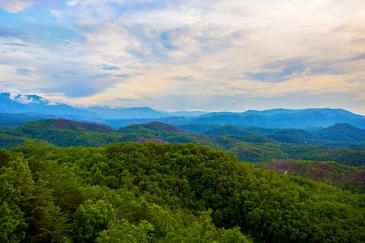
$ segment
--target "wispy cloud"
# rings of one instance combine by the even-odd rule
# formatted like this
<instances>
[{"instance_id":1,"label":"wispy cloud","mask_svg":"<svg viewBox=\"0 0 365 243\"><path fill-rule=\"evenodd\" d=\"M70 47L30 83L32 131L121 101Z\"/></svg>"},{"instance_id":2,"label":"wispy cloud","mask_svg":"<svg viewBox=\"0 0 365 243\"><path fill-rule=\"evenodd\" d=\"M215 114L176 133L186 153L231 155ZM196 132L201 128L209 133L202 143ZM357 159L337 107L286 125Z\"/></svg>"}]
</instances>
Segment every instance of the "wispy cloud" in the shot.
<instances>
[{"instance_id":1,"label":"wispy cloud","mask_svg":"<svg viewBox=\"0 0 365 243\"><path fill-rule=\"evenodd\" d=\"M20 75L27 76L31 76L32 74L32 70L25 68L17 68L16 71L17 74Z\"/></svg>"},{"instance_id":2,"label":"wispy cloud","mask_svg":"<svg viewBox=\"0 0 365 243\"><path fill-rule=\"evenodd\" d=\"M119 67L105 64L102 64L101 67L101 69L107 71L111 71L120 70L120 69Z\"/></svg>"}]
</instances>

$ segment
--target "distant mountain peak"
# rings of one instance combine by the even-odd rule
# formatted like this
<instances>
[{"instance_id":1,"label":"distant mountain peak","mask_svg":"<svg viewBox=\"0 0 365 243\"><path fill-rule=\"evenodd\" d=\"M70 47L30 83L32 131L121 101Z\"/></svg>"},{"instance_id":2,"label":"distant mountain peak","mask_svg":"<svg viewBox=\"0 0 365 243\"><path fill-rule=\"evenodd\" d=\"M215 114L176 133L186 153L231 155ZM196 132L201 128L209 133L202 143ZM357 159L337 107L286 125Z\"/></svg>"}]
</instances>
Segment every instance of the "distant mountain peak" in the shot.
<instances>
[{"instance_id":1,"label":"distant mountain peak","mask_svg":"<svg viewBox=\"0 0 365 243\"><path fill-rule=\"evenodd\" d=\"M0 97L3 99L7 99L7 100L16 102L22 104L43 104L47 105L50 104L54 104L54 103L40 96L36 95L25 95L14 93L0 93Z\"/></svg>"},{"instance_id":2,"label":"distant mountain peak","mask_svg":"<svg viewBox=\"0 0 365 243\"><path fill-rule=\"evenodd\" d=\"M10 96L11 99L19 103L26 104L32 103L41 104L46 104L50 103L49 101L39 96L35 95L18 95L14 96Z\"/></svg>"}]
</instances>

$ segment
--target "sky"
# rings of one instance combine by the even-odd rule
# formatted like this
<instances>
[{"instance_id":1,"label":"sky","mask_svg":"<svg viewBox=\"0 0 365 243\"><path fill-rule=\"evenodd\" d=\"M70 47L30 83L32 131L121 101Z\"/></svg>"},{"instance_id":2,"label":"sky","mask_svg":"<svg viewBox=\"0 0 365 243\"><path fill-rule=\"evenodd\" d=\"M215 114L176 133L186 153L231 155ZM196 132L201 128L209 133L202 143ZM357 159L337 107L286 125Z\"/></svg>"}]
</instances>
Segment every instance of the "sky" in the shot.
<instances>
[{"instance_id":1,"label":"sky","mask_svg":"<svg viewBox=\"0 0 365 243\"><path fill-rule=\"evenodd\" d=\"M158 109L167 110L241 111L253 109L326 107L347 109L365 115L365 0L160 0L0 0L0 91L40 95L51 100L78 105L147 106Z\"/></svg>"}]
</instances>

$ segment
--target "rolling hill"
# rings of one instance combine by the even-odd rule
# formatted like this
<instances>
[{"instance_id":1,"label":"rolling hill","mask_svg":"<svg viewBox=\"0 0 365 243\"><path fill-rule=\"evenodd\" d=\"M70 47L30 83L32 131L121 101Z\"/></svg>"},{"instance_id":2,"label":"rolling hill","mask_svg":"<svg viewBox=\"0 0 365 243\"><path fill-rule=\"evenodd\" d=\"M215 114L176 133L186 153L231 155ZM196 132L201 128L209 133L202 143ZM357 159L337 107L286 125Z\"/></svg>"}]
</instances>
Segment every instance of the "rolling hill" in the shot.
<instances>
[{"instance_id":1,"label":"rolling hill","mask_svg":"<svg viewBox=\"0 0 365 243\"><path fill-rule=\"evenodd\" d=\"M365 130L360 129L356 127L352 126L348 124L340 123L341 124L336 124L327 128L323 129L320 130L315 133L317 136L323 140L331 141L336 142L347 143L345 142L352 143L360 143L358 142L365 144Z\"/></svg>"},{"instance_id":2,"label":"rolling hill","mask_svg":"<svg viewBox=\"0 0 365 243\"><path fill-rule=\"evenodd\" d=\"M119 136L113 130L113 129L104 125L85 122L72 121L61 119L49 119L45 120L41 120L27 123L20 126L7 132L8 135L32 139L42 140L58 146L96 146L110 143L119 142L120 140Z\"/></svg>"},{"instance_id":3,"label":"rolling hill","mask_svg":"<svg viewBox=\"0 0 365 243\"><path fill-rule=\"evenodd\" d=\"M117 130L102 124L76 121L61 119L48 119L29 122L22 125L14 129L2 132L0 138L0 146L7 147L6 144L15 145L23 142L27 139L31 139L42 140L58 146L96 146L110 143L123 142L138 142L143 143L147 142L164 143L189 143L209 145L213 147L218 147L210 138L204 135L198 135L186 132L180 128L175 126L158 122L137 125L133 125Z\"/></svg>"},{"instance_id":4,"label":"rolling hill","mask_svg":"<svg viewBox=\"0 0 365 243\"><path fill-rule=\"evenodd\" d=\"M187 132L180 128L172 125L156 122L145 124L133 125L119 129L114 129L105 125L86 122L72 121L61 119L48 119L26 123L16 128L0 132L0 147L9 147L22 144L29 139L44 141L54 145L66 147L73 146L97 146L111 143L126 142L136 142L141 143L152 142L161 144L172 143L189 143L205 145L214 148L219 148L230 152L234 154L243 161L256 162L270 161L276 159L298 159L324 161L334 161L350 165L365 165L365 150L360 147L354 148L349 148L355 143L339 143L317 140L310 140L307 138L312 138L307 131L287 129L268 129L252 128L245 132L242 128L224 127L220 130L217 128L214 129L216 135L198 134ZM236 132L241 132L241 136L235 135ZM279 133L280 139L276 137Z\"/></svg>"},{"instance_id":5,"label":"rolling hill","mask_svg":"<svg viewBox=\"0 0 365 243\"><path fill-rule=\"evenodd\" d=\"M187 143L202 144L214 146L214 144L211 139L204 135L198 135L186 132L180 128L172 125L166 124L159 122L152 122L147 124L133 125L119 129L119 133L125 138L128 138L128 141L147 141L149 140L154 141L159 141L162 143Z\"/></svg>"}]
</instances>

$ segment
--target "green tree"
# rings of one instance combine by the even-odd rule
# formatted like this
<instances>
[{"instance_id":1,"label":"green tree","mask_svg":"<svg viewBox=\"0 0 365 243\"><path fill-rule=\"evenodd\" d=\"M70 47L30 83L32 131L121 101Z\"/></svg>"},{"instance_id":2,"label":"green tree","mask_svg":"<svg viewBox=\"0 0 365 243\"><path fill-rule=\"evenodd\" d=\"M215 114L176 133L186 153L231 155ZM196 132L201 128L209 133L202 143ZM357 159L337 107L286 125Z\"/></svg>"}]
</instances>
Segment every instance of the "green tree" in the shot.
<instances>
[{"instance_id":1,"label":"green tree","mask_svg":"<svg viewBox=\"0 0 365 243\"><path fill-rule=\"evenodd\" d=\"M29 209L34 187L34 183L32 177L27 161L21 157L19 157L15 160L9 161L7 166L0 168L0 202L1 206L0 211L0 238L2 242L16 242L24 239L27 225L24 218L25 212Z\"/></svg>"},{"instance_id":2,"label":"green tree","mask_svg":"<svg viewBox=\"0 0 365 243\"><path fill-rule=\"evenodd\" d=\"M97 242L104 243L146 243L151 242L152 238L150 234L152 233L154 229L152 224L144 220L143 220L137 225L130 224L127 220L122 219L118 221L113 221L108 229L103 231L97 239Z\"/></svg>"},{"instance_id":3,"label":"green tree","mask_svg":"<svg viewBox=\"0 0 365 243\"><path fill-rule=\"evenodd\" d=\"M75 237L78 241L82 242L86 242L95 240L98 236L100 232L107 229L109 223L115 219L115 213L113 208L111 204L103 200L99 200L96 202L90 201L92 200L88 200L77 209L74 221L74 226L73 224L74 229Z\"/></svg>"},{"instance_id":4,"label":"green tree","mask_svg":"<svg viewBox=\"0 0 365 243\"><path fill-rule=\"evenodd\" d=\"M25 230L26 226L25 219L24 220L23 214L20 209L17 205L11 204L9 206L8 202L3 202L1 206L0 207L0 242L19 242L25 238Z\"/></svg>"},{"instance_id":5,"label":"green tree","mask_svg":"<svg viewBox=\"0 0 365 243\"><path fill-rule=\"evenodd\" d=\"M60 207L56 206L53 198L50 191L43 180L37 181L37 185L34 191L34 196L32 199L32 208L27 220L29 225L28 230L27 237L30 241L37 242L59 242L63 241L67 239L66 230L66 218L62 215Z\"/></svg>"}]
</instances>

